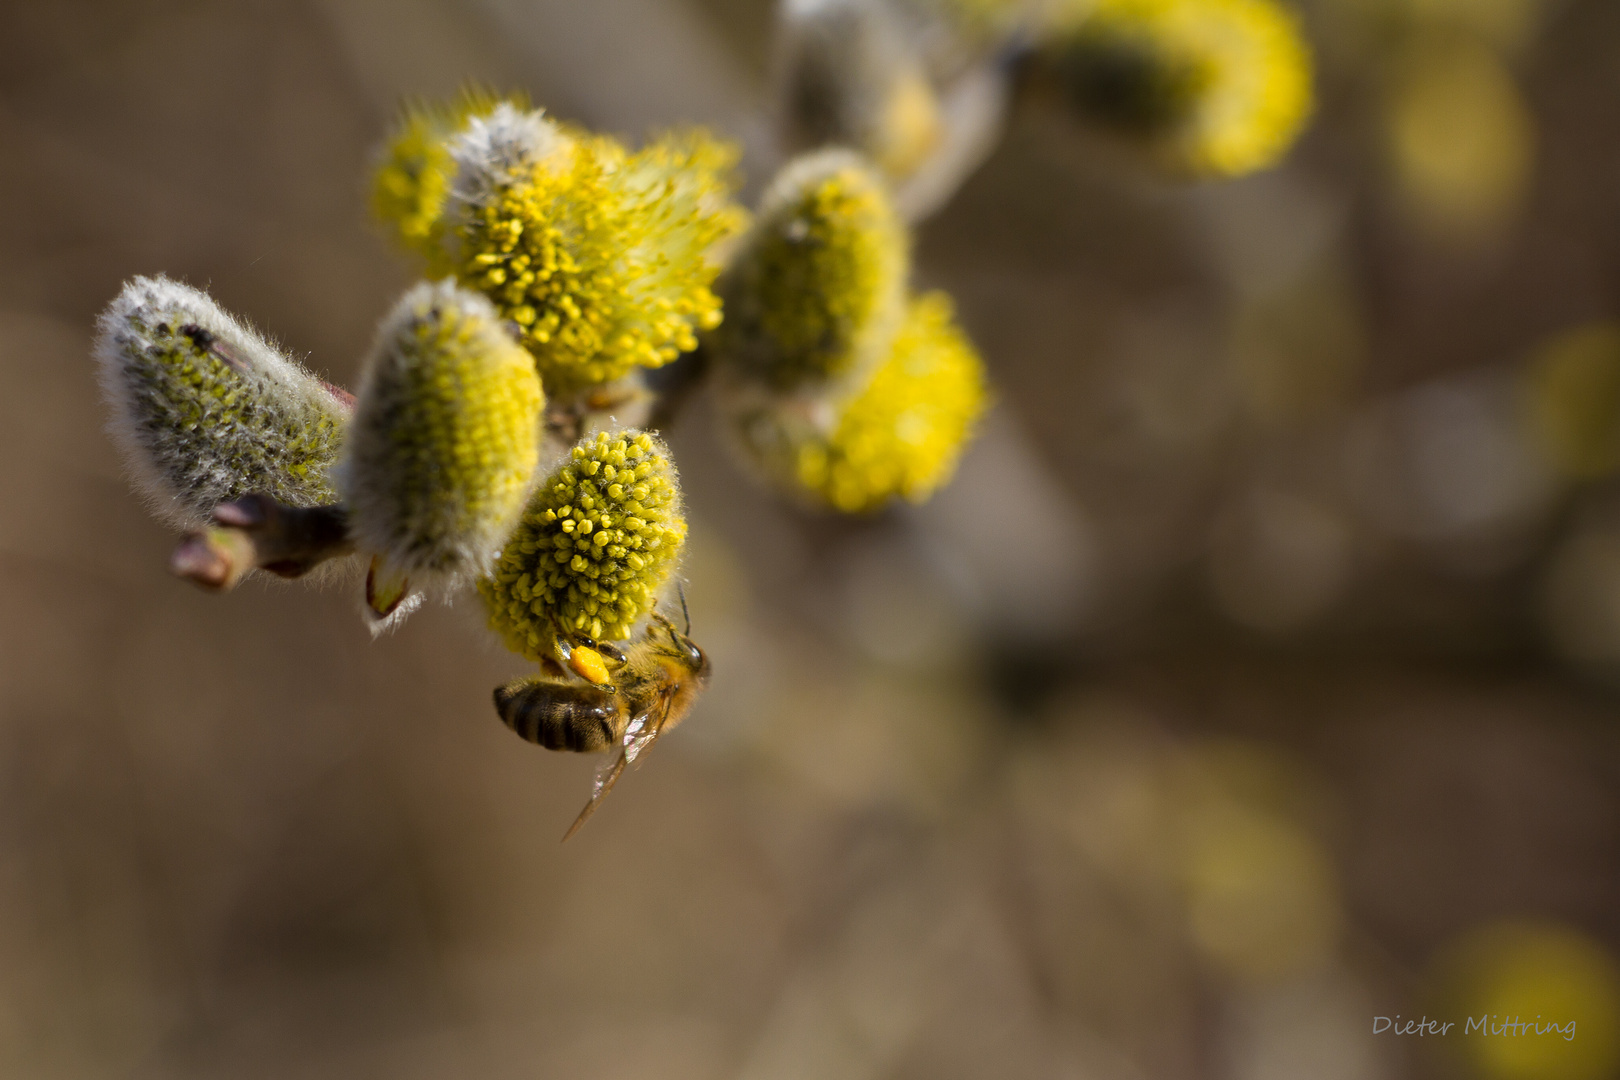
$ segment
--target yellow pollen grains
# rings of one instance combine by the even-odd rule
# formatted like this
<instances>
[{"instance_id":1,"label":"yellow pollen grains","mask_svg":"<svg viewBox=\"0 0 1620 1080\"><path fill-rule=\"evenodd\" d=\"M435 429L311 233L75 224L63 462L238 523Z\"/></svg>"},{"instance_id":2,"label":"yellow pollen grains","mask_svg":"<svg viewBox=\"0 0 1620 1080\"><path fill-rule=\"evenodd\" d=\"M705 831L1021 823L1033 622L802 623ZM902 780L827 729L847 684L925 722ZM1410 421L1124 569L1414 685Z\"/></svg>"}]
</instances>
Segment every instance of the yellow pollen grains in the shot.
<instances>
[{"instance_id":1,"label":"yellow pollen grains","mask_svg":"<svg viewBox=\"0 0 1620 1080\"><path fill-rule=\"evenodd\" d=\"M722 284L727 319L715 335L716 346L741 373L776 389L787 390L868 371L881 361L902 310L908 258L906 233L892 206L884 182L862 158L848 151L834 150L803 156L783 171L764 198L755 227Z\"/></svg>"},{"instance_id":2,"label":"yellow pollen grains","mask_svg":"<svg viewBox=\"0 0 1620 1080\"><path fill-rule=\"evenodd\" d=\"M1312 59L1296 16L1276 0L1103 0L1076 6L1078 19L1066 28L1060 20L1044 50L1045 64L1070 102L1089 120L1136 144L1168 172L1192 177L1233 177L1273 165L1291 146L1312 110Z\"/></svg>"},{"instance_id":3,"label":"yellow pollen grains","mask_svg":"<svg viewBox=\"0 0 1620 1080\"><path fill-rule=\"evenodd\" d=\"M761 459L778 483L843 513L872 512L898 497L919 504L950 478L971 431L989 402L984 366L970 342L954 323L951 301L938 291L913 299L888 357L867 386L837 408L830 430L823 434L803 425L776 426L770 436L776 444Z\"/></svg>"},{"instance_id":4,"label":"yellow pollen grains","mask_svg":"<svg viewBox=\"0 0 1620 1080\"><path fill-rule=\"evenodd\" d=\"M507 335L495 310L485 298L446 282L420 285L408 292L383 322L359 391L355 420L339 476L358 547L381 556L392 576L409 576L414 584L463 581L488 572L523 510L538 462L543 393L530 356Z\"/></svg>"},{"instance_id":5,"label":"yellow pollen grains","mask_svg":"<svg viewBox=\"0 0 1620 1080\"><path fill-rule=\"evenodd\" d=\"M535 660L554 655L553 643L557 632L600 640L626 639L635 623L650 611L658 591L675 566L687 532L676 471L665 446L650 434L633 430L587 438L574 447L570 459L541 484L501 554L492 576L479 583L493 627L513 650Z\"/></svg>"},{"instance_id":6,"label":"yellow pollen grains","mask_svg":"<svg viewBox=\"0 0 1620 1080\"><path fill-rule=\"evenodd\" d=\"M715 249L742 229L747 217L730 200L735 148L698 130L667 134L634 154L612 139L558 126L536 112L524 113L504 103L486 117L474 117L450 147L458 167L452 195L459 208L447 225L445 242L458 280L487 296L518 329L549 390L572 391L618 379L641 367L657 367L696 347L696 333L719 326L722 308L711 287L719 270Z\"/></svg>"},{"instance_id":7,"label":"yellow pollen grains","mask_svg":"<svg viewBox=\"0 0 1620 1080\"><path fill-rule=\"evenodd\" d=\"M503 99L482 89L470 88L445 105L413 104L404 109L395 129L379 155L371 183L370 202L373 216L386 226L402 246L424 257L433 271L447 270L442 234L444 213L457 167L450 151L450 140L472 117L488 115ZM520 96L505 99L517 108L527 108L527 102Z\"/></svg>"}]
</instances>

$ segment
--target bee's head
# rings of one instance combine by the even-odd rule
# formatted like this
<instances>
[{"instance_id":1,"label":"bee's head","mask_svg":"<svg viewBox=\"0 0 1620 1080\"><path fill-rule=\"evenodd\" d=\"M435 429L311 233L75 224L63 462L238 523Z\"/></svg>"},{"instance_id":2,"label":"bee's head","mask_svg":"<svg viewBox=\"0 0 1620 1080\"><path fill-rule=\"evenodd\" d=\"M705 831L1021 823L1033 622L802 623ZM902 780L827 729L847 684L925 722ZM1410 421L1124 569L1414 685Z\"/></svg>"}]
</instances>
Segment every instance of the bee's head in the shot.
<instances>
[{"instance_id":1,"label":"bee's head","mask_svg":"<svg viewBox=\"0 0 1620 1080\"><path fill-rule=\"evenodd\" d=\"M710 668L706 654L687 634L678 629L666 618L655 612L647 628L648 637L656 643L659 650L673 657L699 681L707 680Z\"/></svg>"},{"instance_id":2,"label":"bee's head","mask_svg":"<svg viewBox=\"0 0 1620 1080\"><path fill-rule=\"evenodd\" d=\"M710 672L709 662L704 651L689 638L684 635L678 635L676 639L678 647L682 650L682 660L690 669L694 677L701 682L707 680Z\"/></svg>"}]
</instances>

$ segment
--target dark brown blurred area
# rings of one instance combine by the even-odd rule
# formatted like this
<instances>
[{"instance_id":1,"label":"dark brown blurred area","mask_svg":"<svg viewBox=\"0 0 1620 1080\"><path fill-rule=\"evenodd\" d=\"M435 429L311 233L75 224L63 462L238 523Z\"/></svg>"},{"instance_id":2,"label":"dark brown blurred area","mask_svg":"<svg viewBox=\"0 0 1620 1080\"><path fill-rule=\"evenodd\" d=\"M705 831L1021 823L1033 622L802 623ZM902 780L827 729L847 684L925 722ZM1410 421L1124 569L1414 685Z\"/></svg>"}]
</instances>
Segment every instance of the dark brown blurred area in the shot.
<instances>
[{"instance_id":1,"label":"dark brown blurred area","mask_svg":"<svg viewBox=\"0 0 1620 1080\"><path fill-rule=\"evenodd\" d=\"M731 464L702 401L671 432L694 521L687 571L693 630L717 668L708 696L573 842L556 842L588 793L593 763L523 745L495 719L489 691L522 668L486 631L475 600L423 611L394 636L369 641L353 581L199 594L165 573L172 536L143 512L106 438L88 351L93 319L129 276L162 272L207 289L336 381L351 384L376 321L413 274L365 219L365 171L402 97L448 95L467 79L522 89L557 114L632 137L677 121L701 121L743 141L750 192L771 170L770 7L761 0L313 0L307 3L16 3L0 8L0 926L0 1077L1193 1078L1595 1077L1614 1075L1620 914L1620 765L1614 674L1620 662L1620 497L1611 471L1562 472L1521 418L1540 388L1536 351L1570 328L1615 318L1620 296L1620 7L1608 0L1320 0L1305 11L1318 58L1318 119L1282 168L1232 183L1171 187L1099 153L1049 104L1021 101L994 156L917 235L918 282L949 290L993 373L1000 402L952 486L928 506L849 524L782 509ZM1500 985L1584 1017L1580 1035L1545 1058L1468 1058L1451 1042L1368 1034L1375 1016L1497 1011ZM1460 167L1433 138L1456 101L1481 124Z\"/></svg>"}]
</instances>

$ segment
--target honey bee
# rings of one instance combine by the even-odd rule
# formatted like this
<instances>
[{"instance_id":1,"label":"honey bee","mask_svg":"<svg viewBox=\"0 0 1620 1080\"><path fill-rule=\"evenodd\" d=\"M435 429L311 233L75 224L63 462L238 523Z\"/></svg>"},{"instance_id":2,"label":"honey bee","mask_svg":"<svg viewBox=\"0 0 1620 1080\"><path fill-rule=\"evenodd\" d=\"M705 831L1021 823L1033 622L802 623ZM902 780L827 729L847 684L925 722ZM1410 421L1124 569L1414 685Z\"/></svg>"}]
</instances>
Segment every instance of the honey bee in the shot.
<instances>
[{"instance_id":1,"label":"honey bee","mask_svg":"<svg viewBox=\"0 0 1620 1080\"><path fill-rule=\"evenodd\" d=\"M686 716L710 676L710 665L704 652L689 638L690 622L685 633L654 609L643 635L623 651L604 643L558 636L558 653L563 663L548 662L542 675L515 680L494 690L494 705L503 722L521 737L549 749L592 753L619 746L619 755L599 770L591 797L563 838L564 842L582 826L631 762ZM571 679L562 664L577 677Z\"/></svg>"}]
</instances>

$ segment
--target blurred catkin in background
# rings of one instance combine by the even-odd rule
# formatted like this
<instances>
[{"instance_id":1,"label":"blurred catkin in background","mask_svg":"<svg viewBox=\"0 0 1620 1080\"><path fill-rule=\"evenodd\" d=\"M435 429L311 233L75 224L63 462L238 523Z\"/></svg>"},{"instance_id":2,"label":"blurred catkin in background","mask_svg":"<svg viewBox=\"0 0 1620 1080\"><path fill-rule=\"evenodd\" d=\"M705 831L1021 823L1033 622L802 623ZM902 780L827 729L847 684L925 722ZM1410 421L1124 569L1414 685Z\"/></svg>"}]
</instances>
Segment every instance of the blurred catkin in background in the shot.
<instances>
[{"instance_id":1,"label":"blurred catkin in background","mask_svg":"<svg viewBox=\"0 0 1620 1080\"><path fill-rule=\"evenodd\" d=\"M852 523L790 508L750 485L729 456L721 403L698 397L665 433L685 491L691 622L717 673L688 722L566 849L554 840L589 785L590 765L523 746L491 714L488 689L518 672L473 603L429 608L375 646L355 622L350 593L251 587L209 598L167 578L168 535L148 519L106 437L91 349L94 316L137 273L184 280L264 329L319 378L356 388L380 319L415 277L368 218L368 176L405 100L451 102L471 80L638 147L653 130L694 123L740 141L748 206L781 164L786 43L771 5L735 0L326 2L219 7L157 3L14 5L0 13L0 364L6 469L0 481L0 1076L1193 1077L1613 1076L1620 833L1612 679L1620 654L1620 509L1614 502L1616 356L1605 335L1620 294L1620 12L1604 0L1319 0L1293 8L1313 57L1315 118L1278 167L1227 183L1188 183L1162 174L1164 148L1076 108L1063 63L999 85L980 77L1017 5L898 5L888 125L865 126L916 230L910 290L944 290L995 383L996 404L948 485L927 504ZM1573 1042L1374 1038L1373 1016L1516 1012L1579 1020ZM983 36L928 30L965 17Z\"/></svg>"}]
</instances>

